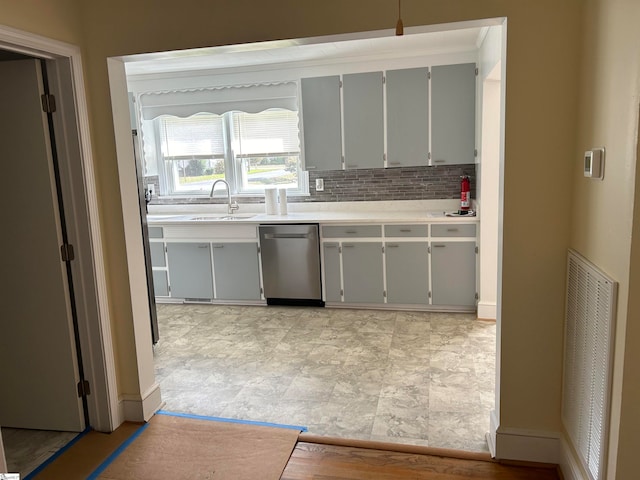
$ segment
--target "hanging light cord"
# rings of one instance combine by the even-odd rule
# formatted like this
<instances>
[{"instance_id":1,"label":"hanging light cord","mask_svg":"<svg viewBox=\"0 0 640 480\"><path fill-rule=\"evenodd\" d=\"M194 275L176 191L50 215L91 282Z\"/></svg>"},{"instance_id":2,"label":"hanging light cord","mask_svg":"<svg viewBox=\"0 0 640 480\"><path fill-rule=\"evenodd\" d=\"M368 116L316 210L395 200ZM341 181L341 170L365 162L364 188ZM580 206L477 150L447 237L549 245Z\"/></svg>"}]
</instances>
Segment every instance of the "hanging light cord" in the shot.
<instances>
[{"instance_id":1,"label":"hanging light cord","mask_svg":"<svg viewBox=\"0 0 640 480\"><path fill-rule=\"evenodd\" d=\"M398 20L396 26L396 35L399 36L403 35L404 33L403 23L401 17L401 0L398 0Z\"/></svg>"}]
</instances>

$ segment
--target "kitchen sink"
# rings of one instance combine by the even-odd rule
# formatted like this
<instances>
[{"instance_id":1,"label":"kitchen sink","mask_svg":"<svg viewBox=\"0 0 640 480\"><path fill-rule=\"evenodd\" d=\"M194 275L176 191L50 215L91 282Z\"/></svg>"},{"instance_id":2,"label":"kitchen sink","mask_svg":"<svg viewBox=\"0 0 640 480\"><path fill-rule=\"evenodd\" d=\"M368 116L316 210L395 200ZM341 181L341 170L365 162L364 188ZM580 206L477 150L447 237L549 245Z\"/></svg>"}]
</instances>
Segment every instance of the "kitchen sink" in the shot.
<instances>
[{"instance_id":1,"label":"kitchen sink","mask_svg":"<svg viewBox=\"0 0 640 480\"><path fill-rule=\"evenodd\" d=\"M255 214L234 214L230 215L205 215L189 217L188 220L193 221L223 221L244 220L249 219L255 216Z\"/></svg>"}]
</instances>

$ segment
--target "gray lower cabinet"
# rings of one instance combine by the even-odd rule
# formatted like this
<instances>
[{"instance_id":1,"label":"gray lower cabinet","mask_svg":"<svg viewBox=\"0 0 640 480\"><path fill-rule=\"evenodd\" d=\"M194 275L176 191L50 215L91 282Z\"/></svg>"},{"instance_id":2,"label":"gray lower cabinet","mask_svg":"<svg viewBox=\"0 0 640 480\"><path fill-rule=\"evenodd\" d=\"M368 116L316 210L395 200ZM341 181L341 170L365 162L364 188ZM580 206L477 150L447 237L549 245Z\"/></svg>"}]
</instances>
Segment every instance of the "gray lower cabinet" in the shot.
<instances>
[{"instance_id":1,"label":"gray lower cabinet","mask_svg":"<svg viewBox=\"0 0 640 480\"><path fill-rule=\"evenodd\" d=\"M153 270L152 277L153 275L153 279L154 295L161 297L165 297L169 296L169 288L167 272L166 270Z\"/></svg>"},{"instance_id":2,"label":"gray lower cabinet","mask_svg":"<svg viewBox=\"0 0 640 480\"><path fill-rule=\"evenodd\" d=\"M160 242L150 242L150 252L152 267L166 267L165 251L165 247L164 243Z\"/></svg>"},{"instance_id":3,"label":"gray lower cabinet","mask_svg":"<svg viewBox=\"0 0 640 480\"><path fill-rule=\"evenodd\" d=\"M258 248L257 243L215 243L212 245L215 282L215 299L220 300L261 300L259 273Z\"/></svg>"},{"instance_id":4,"label":"gray lower cabinet","mask_svg":"<svg viewBox=\"0 0 640 480\"><path fill-rule=\"evenodd\" d=\"M342 149L340 83L340 77L336 75L316 78L302 78L301 85L302 119L304 146L304 165L306 170L342 170Z\"/></svg>"},{"instance_id":5,"label":"gray lower cabinet","mask_svg":"<svg viewBox=\"0 0 640 480\"><path fill-rule=\"evenodd\" d=\"M432 305L461 306L476 306L476 261L475 242L464 242L433 242L431 246L431 265Z\"/></svg>"},{"instance_id":6,"label":"gray lower cabinet","mask_svg":"<svg viewBox=\"0 0 640 480\"><path fill-rule=\"evenodd\" d=\"M335 242L325 242L323 245L323 253L324 283L325 291L324 293L326 302L341 302L342 298L341 287L340 256L339 243Z\"/></svg>"},{"instance_id":7,"label":"gray lower cabinet","mask_svg":"<svg viewBox=\"0 0 640 480\"><path fill-rule=\"evenodd\" d=\"M431 67L431 165L462 164L471 164L475 162L475 119L476 85L475 64L460 64L456 65L444 65Z\"/></svg>"},{"instance_id":8,"label":"gray lower cabinet","mask_svg":"<svg viewBox=\"0 0 640 480\"><path fill-rule=\"evenodd\" d=\"M343 76L343 108L344 130L344 153L346 169L380 168L384 167L384 145L383 94L383 72L367 72L363 73L349 74Z\"/></svg>"},{"instance_id":9,"label":"gray lower cabinet","mask_svg":"<svg viewBox=\"0 0 640 480\"><path fill-rule=\"evenodd\" d=\"M344 242L342 246L342 253L344 302L349 303L384 303L383 259L382 250L382 242Z\"/></svg>"},{"instance_id":10,"label":"gray lower cabinet","mask_svg":"<svg viewBox=\"0 0 640 480\"><path fill-rule=\"evenodd\" d=\"M211 257L211 245L207 243L177 243L167 243L167 258L170 277L171 296L177 298L205 300L213 299L213 283Z\"/></svg>"},{"instance_id":11,"label":"gray lower cabinet","mask_svg":"<svg viewBox=\"0 0 640 480\"><path fill-rule=\"evenodd\" d=\"M385 248L386 283L387 289L387 302L394 304L429 304L428 292L428 274L429 270L428 259L428 242L399 242L397 243L386 243Z\"/></svg>"}]
</instances>

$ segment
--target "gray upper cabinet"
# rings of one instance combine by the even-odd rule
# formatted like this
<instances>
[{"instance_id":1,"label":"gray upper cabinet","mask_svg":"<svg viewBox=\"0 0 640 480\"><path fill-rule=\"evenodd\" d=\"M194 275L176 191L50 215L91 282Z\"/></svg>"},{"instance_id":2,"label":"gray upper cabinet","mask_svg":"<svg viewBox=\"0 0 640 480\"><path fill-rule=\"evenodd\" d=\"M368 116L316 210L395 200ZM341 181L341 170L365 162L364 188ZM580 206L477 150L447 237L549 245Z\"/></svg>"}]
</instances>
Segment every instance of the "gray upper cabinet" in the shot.
<instances>
[{"instance_id":1,"label":"gray upper cabinet","mask_svg":"<svg viewBox=\"0 0 640 480\"><path fill-rule=\"evenodd\" d=\"M428 242L401 242L395 243L391 242L385 245L385 257L387 284L387 302L394 304L421 304L425 305L429 303L428 290Z\"/></svg>"},{"instance_id":2,"label":"gray upper cabinet","mask_svg":"<svg viewBox=\"0 0 640 480\"><path fill-rule=\"evenodd\" d=\"M475 242L440 242L436 241L431 244L432 280L432 305L458 306L476 306L476 261Z\"/></svg>"},{"instance_id":3,"label":"gray upper cabinet","mask_svg":"<svg viewBox=\"0 0 640 480\"><path fill-rule=\"evenodd\" d=\"M257 300L261 298L259 274L258 247L257 243L215 243L212 245L216 293L215 298L219 300Z\"/></svg>"},{"instance_id":4,"label":"gray upper cabinet","mask_svg":"<svg viewBox=\"0 0 640 480\"><path fill-rule=\"evenodd\" d=\"M342 253L344 301L348 303L384 303L383 259L381 242L349 242L342 244Z\"/></svg>"},{"instance_id":5,"label":"gray upper cabinet","mask_svg":"<svg viewBox=\"0 0 640 480\"><path fill-rule=\"evenodd\" d=\"M435 66L431 68L431 165L462 164L470 164L475 162L475 123L476 85L475 64L450 65Z\"/></svg>"},{"instance_id":6,"label":"gray upper cabinet","mask_svg":"<svg viewBox=\"0 0 640 480\"><path fill-rule=\"evenodd\" d=\"M167 243L167 256L170 278L171 296L176 298L193 299L213 299L213 285L210 244L206 243Z\"/></svg>"},{"instance_id":7,"label":"gray upper cabinet","mask_svg":"<svg viewBox=\"0 0 640 480\"><path fill-rule=\"evenodd\" d=\"M343 107L344 129L344 149L345 165L347 169L364 168L381 168L385 165L383 161L384 147L383 94L383 72L368 72L366 73L348 74L343 76Z\"/></svg>"},{"instance_id":8,"label":"gray upper cabinet","mask_svg":"<svg viewBox=\"0 0 640 480\"><path fill-rule=\"evenodd\" d=\"M327 76L327 77L305 78L301 80L302 119L304 140L304 162L306 170L342 170L342 140L340 88L340 76Z\"/></svg>"},{"instance_id":9,"label":"gray upper cabinet","mask_svg":"<svg viewBox=\"0 0 640 480\"><path fill-rule=\"evenodd\" d=\"M428 165L429 141L429 68L416 68L414 69L392 70L386 72L387 118L387 167L415 166L424 166Z\"/></svg>"}]
</instances>

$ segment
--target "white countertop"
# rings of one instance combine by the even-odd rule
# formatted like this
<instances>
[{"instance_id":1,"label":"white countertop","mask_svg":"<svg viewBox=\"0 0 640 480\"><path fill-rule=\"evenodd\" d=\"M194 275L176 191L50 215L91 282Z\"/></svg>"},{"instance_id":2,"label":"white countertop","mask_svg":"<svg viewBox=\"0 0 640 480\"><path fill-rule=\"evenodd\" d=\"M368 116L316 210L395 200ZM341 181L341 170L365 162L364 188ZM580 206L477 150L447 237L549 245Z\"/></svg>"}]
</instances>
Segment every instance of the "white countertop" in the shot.
<instances>
[{"instance_id":1,"label":"white countertop","mask_svg":"<svg viewBox=\"0 0 640 480\"><path fill-rule=\"evenodd\" d=\"M378 223L477 222L477 216L447 216L446 213L457 212L458 200L427 200L421 201L357 202L326 202L288 203L288 215L269 215L264 212L264 204L243 204L237 212L231 216L226 214L227 206L223 204L195 205L150 205L147 219L149 224L235 224L239 223L262 224L287 223L318 223L329 224Z\"/></svg>"}]
</instances>

